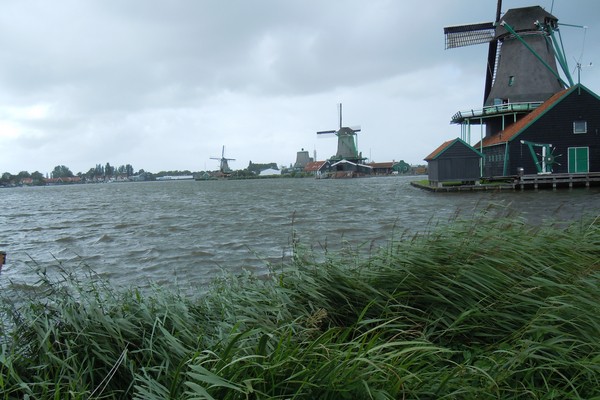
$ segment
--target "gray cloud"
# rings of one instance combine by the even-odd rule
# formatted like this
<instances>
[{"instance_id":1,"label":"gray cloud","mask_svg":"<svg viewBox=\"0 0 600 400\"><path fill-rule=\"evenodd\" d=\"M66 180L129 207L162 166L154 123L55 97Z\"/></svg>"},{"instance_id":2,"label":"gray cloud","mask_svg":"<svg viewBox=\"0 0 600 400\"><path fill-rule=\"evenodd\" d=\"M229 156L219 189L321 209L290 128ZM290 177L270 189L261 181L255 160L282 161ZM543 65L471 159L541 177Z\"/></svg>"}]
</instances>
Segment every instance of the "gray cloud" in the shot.
<instances>
[{"instance_id":1,"label":"gray cloud","mask_svg":"<svg viewBox=\"0 0 600 400\"><path fill-rule=\"evenodd\" d=\"M0 18L0 143L12 153L0 160L0 171L49 170L62 163L81 173L98 163L130 163L145 170L214 168L209 159L225 144L238 163L233 167L244 168L248 161L291 163L300 147L317 151L321 159L335 151L335 142L317 139L314 131L336 126L336 102L344 101L346 121L364 126L359 145L377 161L401 159L417 163L443 140L458 136L459 129L448 124L451 115L460 109L480 106L486 48L482 46L444 51L442 26L493 19L496 1L456 1L428 0L424 3L385 0L365 1L269 0L243 1L140 0L124 1L27 0L5 2ZM589 25L582 54L583 29L562 28L569 55L588 64L598 52L600 35L591 16L598 15L600 3L592 0L539 1L566 22ZM585 85L600 92L600 70L590 67L582 71ZM504 9L529 5L517 0L504 1Z\"/></svg>"}]
</instances>

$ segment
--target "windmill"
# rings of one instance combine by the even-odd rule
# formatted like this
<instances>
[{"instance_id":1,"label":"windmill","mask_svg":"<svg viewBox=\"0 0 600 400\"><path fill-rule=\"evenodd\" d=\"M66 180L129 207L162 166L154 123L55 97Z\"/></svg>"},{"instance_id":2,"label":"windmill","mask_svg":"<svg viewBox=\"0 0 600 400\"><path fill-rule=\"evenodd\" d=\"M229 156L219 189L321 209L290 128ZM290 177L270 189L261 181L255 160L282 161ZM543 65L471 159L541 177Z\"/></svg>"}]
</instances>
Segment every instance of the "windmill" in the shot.
<instances>
[{"instance_id":1,"label":"windmill","mask_svg":"<svg viewBox=\"0 0 600 400\"><path fill-rule=\"evenodd\" d=\"M356 163L360 163L364 161L362 154L358 152L355 136L361 131L361 127L344 127L342 123L342 105L340 102L339 107L339 129L335 130L319 131L318 130L317 135L330 134L335 134L338 138L338 143L336 155L331 158L332 161L338 161L345 160Z\"/></svg>"},{"instance_id":2,"label":"windmill","mask_svg":"<svg viewBox=\"0 0 600 400\"><path fill-rule=\"evenodd\" d=\"M225 146L223 146L222 149L222 154L220 158L216 157L211 157L211 159L220 161L220 165L219 172L223 174L227 174L231 173L231 169L229 168L228 161L235 161L235 159L229 158L225 158L224 154Z\"/></svg>"},{"instance_id":3,"label":"windmill","mask_svg":"<svg viewBox=\"0 0 600 400\"><path fill-rule=\"evenodd\" d=\"M490 106L513 103L542 102L561 90L573 84L564 53L558 28L558 19L538 6L510 9L501 17L502 0L498 0L495 21L483 23L444 27L446 49L489 43L484 92L484 106ZM557 68L557 61L566 77L568 84L560 75Z\"/></svg>"}]
</instances>

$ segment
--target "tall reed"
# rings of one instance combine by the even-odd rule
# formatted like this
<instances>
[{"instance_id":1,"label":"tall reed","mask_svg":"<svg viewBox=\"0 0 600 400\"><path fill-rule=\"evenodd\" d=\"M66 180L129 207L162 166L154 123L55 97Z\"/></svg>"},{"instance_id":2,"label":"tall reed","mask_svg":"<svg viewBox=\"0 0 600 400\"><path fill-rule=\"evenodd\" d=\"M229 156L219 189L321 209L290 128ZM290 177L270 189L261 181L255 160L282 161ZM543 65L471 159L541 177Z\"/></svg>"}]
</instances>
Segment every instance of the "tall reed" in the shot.
<instances>
[{"instance_id":1,"label":"tall reed","mask_svg":"<svg viewBox=\"0 0 600 400\"><path fill-rule=\"evenodd\" d=\"M0 398L171 399L277 399L518 398L529 399L600 398L600 221L594 218L576 223L533 226L512 215L499 215L489 210L472 218L457 218L416 235L401 234L368 258L359 252L318 255L296 243L293 260L273 267L270 275L261 277L248 273L216 279L207 295L189 296L157 287L148 292L114 289L84 267L70 269L60 264L46 267L55 273L42 272L33 292L20 293L19 286L2 295L3 319L0 360ZM28 295L19 305L8 299Z\"/></svg>"}]
</instances>

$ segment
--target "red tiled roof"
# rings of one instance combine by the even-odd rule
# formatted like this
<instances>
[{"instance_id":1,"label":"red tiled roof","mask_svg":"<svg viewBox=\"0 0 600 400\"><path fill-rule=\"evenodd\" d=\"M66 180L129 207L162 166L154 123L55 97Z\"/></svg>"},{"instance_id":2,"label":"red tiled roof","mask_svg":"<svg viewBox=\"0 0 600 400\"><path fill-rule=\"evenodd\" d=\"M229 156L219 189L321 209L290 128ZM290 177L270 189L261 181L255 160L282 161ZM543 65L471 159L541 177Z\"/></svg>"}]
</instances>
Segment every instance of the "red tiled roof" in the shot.
<instances>
[{"instance_id":1,"label":"red tiled roof","mask_svg":"<svg viewBox=\"0 0 600 400\"><path fill-rule=\"evenodd\" d=\"M308 162L304 168L304 171L307 172L314 172L318 171L321 167L326 161L314 161L312 162Z\"/></svg>"},{"instance_id":2,"label":"red tiled roof","mask_svg":"<svg viewBox=\"0 0 600 400\"><path fill-rule=\"evenodd\" d=\"M81 182L81 177L77 176L73 177L67 177L51 178L47 178L43 180L48 183L69 182Z\"/></svg>"},{"instance_id":3,"label":"red tiled roof","mask_svg":"<svg viewBox=\"0 0 600 400\"><path fill-rule=\"evenodd\" d=\"M436 157L442 152L456 140L457 139L453 139L447 141L443 143L424 159L426 161L432 160Z\"/></svg>"},{"instance_id":4,"label":"red tiled roof","mask_svg":"<svg viewBox=\"0 0 600 400\"><path fill-rule=\"evenodd\" d=\"M498 133L492 136L483 139L483 147L491 146L507 142L514 138L532 123L535 121L553 106L565 97L567 92L569 92L571 88L569 88L556 93L534 110L519 120ZM481 147L481 142L479 142L473 147L477 148Z\"/></svg>"}]
</instances>

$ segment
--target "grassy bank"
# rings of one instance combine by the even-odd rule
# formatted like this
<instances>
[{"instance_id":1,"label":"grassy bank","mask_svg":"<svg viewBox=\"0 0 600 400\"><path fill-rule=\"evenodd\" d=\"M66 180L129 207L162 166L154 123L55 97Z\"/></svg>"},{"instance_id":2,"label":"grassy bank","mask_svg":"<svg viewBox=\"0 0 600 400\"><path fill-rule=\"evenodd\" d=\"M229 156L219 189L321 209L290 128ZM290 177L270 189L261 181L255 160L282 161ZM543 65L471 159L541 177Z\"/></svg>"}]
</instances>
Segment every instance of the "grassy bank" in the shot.
<instances>
[{"instance_id":1,"label":"grassy bank","mask_svg":"<svg viewBox=\"0 0 600 400\"><path fill-rule=\"evenodd\" d=\"M457 220L431 229L427 234L398 237L366 260L348 254L330 255L324 263L299 245L294 258L288 265L274 267L271 276L259 278L250 274L216 280L209 294L195 298L156 288L149 294L133 290L115 290L91 273L83 278L64 269L57 276L41 273L36 290L19 293L18 287L2 295L2 309L9 321L2 328L0 363L0 398L165 399L354 399L510 398L535 399L600 398L600 220L558 226L531 227L514 218L499 219L482 215L468 221ZM28 296L19 307L10 302L15 296Z\"/></svg>"}]
</instances>

